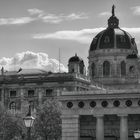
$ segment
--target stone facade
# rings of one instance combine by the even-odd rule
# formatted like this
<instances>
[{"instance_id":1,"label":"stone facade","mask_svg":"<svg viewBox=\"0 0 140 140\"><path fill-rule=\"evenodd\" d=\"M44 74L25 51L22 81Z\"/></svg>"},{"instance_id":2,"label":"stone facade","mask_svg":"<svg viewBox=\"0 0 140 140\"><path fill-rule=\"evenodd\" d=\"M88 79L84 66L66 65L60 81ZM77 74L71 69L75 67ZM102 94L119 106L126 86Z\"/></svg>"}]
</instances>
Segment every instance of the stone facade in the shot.
<instances>
[{"instance_id":1,"label":"stone facade","mask_svg":"<svg viewBox=\"0 0 140 140\"><path fill-rule=\"evenodd\" d=\"M10 74L9 76L8 72L3 73L3 75L0 75L0 102L9 110L13 113L21 113L25 112L28 108L28 107L30 103L32 107L32 111L35 112L35 108L40 104L42 104L47 98L56 97L58 96L56 95L63 91L75 91L84 90L82 91L88 90L92 88L89 80L88 77L82 74L72 73L51 73L45 72L37 73L33 74L33 69L32 72L26 72L28 71L23 69L21 72L17 73L17 72L12 75Z\"/></svg>"},{"instance_id":2,"label":"stone facade","mask_svg":"<svg viewBox=\"0 0 140 140\"><path fill-rule=\"evenodd\" d=\"M134 140L134 131L139 130L140 128L140 85L139 81L140 77L140 66L137 48L135 41L126 31L122 30L119 26L119 19L115 16L114 5L112 8L112 15L108 21L108 27L104 30L99 33L94 37L92 42L90 46L88 59L89 61L89 75L91 83L96 86L90 91L84 91L62 92L59 97L60 102L62 102L62 140ZM100 86L101 88L97 87Z\"/></svg>"}]
</instances>

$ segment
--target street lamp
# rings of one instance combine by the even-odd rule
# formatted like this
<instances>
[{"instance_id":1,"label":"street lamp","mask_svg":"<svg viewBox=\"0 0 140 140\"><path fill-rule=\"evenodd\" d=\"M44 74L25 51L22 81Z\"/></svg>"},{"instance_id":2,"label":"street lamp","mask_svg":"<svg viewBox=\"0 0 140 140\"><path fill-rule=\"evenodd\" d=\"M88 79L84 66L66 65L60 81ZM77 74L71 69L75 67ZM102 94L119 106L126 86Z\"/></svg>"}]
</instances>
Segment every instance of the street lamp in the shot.
<instances>
[{"instance_id":1,"label":"street lamp","mask_svg":"<svg viewBox=\"0 0 140 140\"><path fill-rule=\"evenodd\" d=\"M25 125L27 128L27 140L31 140L31 128L33 125L35 119L32 115L31 117L31 105L29 105L28 115L27 113L26 117L23 118Z\"/></svg>"}]
</instances>

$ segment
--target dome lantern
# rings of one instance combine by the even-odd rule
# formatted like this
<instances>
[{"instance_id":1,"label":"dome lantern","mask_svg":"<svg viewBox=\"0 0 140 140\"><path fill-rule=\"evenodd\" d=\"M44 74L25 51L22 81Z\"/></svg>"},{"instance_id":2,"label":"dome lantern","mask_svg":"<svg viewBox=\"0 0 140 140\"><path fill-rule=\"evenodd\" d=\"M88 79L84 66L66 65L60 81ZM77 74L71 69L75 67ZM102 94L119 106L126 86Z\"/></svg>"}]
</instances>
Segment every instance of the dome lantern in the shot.
<instances>
[{"instance_id":1,"label":"dome lantern","mask_svg":"<svg viewBox=\"0 0 140 140\"><path fill-rule=\"evenodd\" d=\"M115 6L113 4L112 9L112 15L108 20L108 27L111 28L118 28L119 26L119 20L115 15Z\"/></svg>"}]
</instances>

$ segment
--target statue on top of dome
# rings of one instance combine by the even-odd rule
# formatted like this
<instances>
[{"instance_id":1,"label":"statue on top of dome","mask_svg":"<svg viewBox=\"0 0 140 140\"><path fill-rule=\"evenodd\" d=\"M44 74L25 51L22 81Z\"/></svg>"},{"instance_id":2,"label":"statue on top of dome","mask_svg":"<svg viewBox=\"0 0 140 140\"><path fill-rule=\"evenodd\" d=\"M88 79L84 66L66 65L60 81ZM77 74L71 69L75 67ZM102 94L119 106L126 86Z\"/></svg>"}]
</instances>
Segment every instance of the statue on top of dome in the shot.
<instances>
[{"instance_id":1,"label":"statue on top of dome","mask_svg":"<svg viewBox=\"0 0 140 140\"><path fill-rule=\"evenodd\" d=\"M115 16L115 5L113 5L112 8L112 16Z\"/></svg>"}]
</instances>

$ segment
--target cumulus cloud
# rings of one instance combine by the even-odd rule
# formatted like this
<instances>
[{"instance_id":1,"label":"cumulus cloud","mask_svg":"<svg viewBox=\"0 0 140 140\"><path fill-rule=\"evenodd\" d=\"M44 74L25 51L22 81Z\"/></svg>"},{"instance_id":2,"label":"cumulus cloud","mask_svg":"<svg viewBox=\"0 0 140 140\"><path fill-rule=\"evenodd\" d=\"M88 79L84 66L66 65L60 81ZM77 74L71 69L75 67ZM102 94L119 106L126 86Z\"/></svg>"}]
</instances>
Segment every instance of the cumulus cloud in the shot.
<instances>
[{"instance_id":1,"label":"cumulus cloud","mask_svg":"<svg viewBox=\"0 0 140 140\"><path fill-rule=\"evenodd\" d=\"M44 53L36 53L28 51L27 52L17 53L14 57L8 58L3 57L3 58L0 59L0 64L2 68L2 65L5 69L10 70L16 70L14 69L18 70L19 68L28 69L41 69L47 71L58 72L59 70L59 61L55 59L51 58L49 58L48 54ZM62 72L66 72L67 70L67 69L61 62L60 65L60 69Z\"/></svg>"},{"instance_id":2,"label":"cumulus cloud","mask_svg":"<svg viewBox=\"0 0 140 140\"><path fill-rule=\"evenodd\" d=\"M101 28L85 29L84 29L76 31L69 30L59 31L52 33L48 33L36 34L32 36L35 39L51 39L64 40L68 40L75 41L86 44L89 44L94 36L101 31L105 29L106 28L99 27ZM131 34L133 35L131 36L136 36L140 34L140 28L127 28L126 27L122 28L122 29L130 33Z\"/></svg>"},{"instance_id":3,"label":"cumulus cloud","mask_svg":"<svg viewBox=\"0 0 140 140\"><path fill-rule=\"evenodd\" d=\"M140 6L134 6L136 7L131 7L131 11L132 10L134 15L140 15Z\"/></svg>"},{"instance_id":4,"label":"cumulus cloud","mask_svg":"<svg viewBox=\"0 0 140 140\"><path fill-rule=\"evenodd\" d=\"M99 13L99 16L103 17L104 16L111 16L111 13L109 12L101 12L103 13Z\"/></svg>"},{"instance_id":5,"label":"cumulus cloud","mask_svg":"<svg viewBox=\"0 0 140 140\"><path fill-rule=\"evenodd\" d=\"M18 18L0 18L0 25L17 25L29 23L33 21L34 19L30 17L22 17Z\"/></svg>"}]
</instances>

